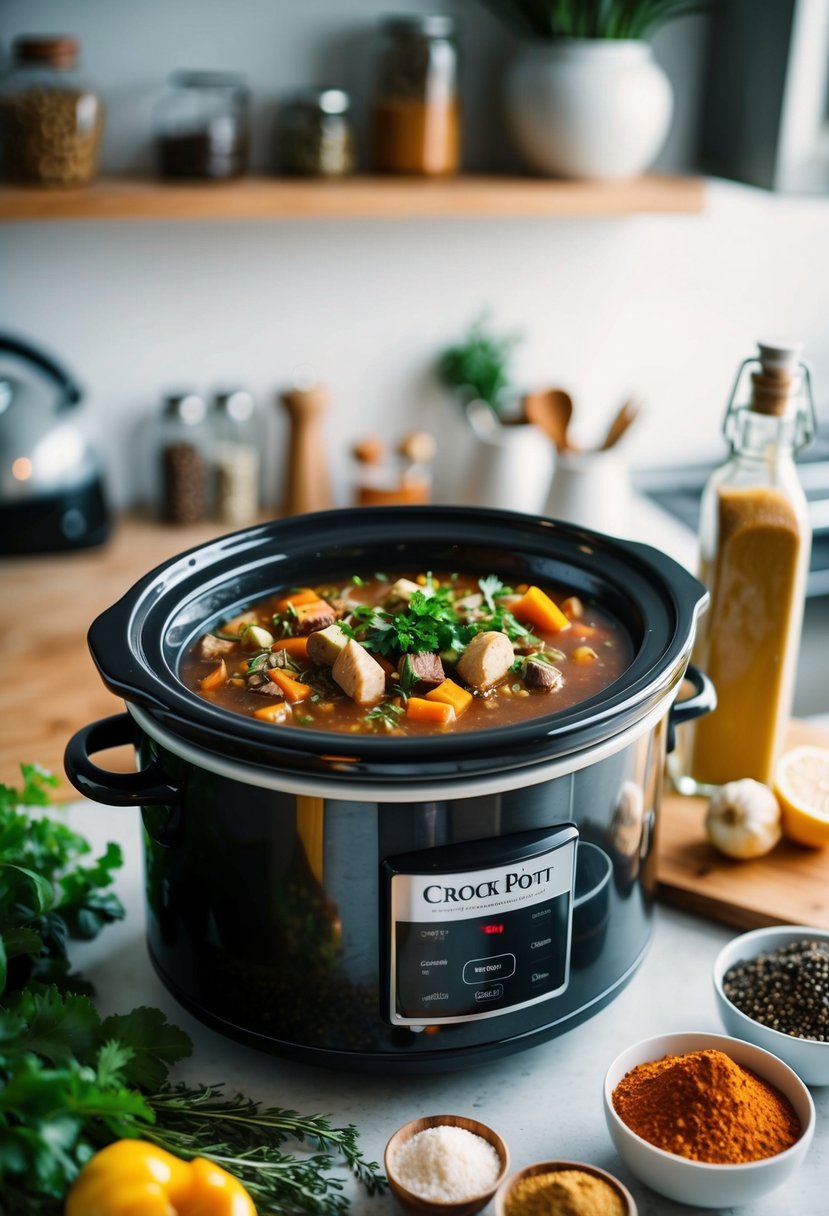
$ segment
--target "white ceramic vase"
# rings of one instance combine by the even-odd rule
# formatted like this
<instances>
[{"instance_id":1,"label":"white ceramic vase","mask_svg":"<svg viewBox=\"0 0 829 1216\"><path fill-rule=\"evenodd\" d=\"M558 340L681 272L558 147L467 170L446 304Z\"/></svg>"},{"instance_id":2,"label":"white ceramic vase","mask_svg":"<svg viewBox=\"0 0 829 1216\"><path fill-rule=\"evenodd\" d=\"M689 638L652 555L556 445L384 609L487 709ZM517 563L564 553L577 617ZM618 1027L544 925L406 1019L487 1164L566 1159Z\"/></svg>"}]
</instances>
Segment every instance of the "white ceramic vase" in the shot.
<instances>
[{"instance_id":1,"label":"white ceramic vase","mask_svg":"<svg viewBox=\"0 0 829 1216\"><path fill-rule=\"evenodd\" d=\"M506 108L518 147L531 167L543 174L578 179L615 179L638 175L650 166L664 143L673 113L673 89L666 74L653 57L650 45L643 41L598 39L526 44L508 71L506 82Z\"/></svg>"}]
</instances>

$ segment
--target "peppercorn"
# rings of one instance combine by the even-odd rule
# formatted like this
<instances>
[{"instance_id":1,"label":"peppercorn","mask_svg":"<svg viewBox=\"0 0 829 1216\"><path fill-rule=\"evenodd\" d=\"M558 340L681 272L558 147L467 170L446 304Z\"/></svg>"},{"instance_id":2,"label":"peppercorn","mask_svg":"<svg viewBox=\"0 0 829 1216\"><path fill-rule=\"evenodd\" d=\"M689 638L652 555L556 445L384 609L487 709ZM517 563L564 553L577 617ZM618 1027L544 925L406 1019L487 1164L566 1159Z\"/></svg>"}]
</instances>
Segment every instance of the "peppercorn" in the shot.
<instances>
[{"instance_id":1,"label":"peppercorn","mask_svg":"<svg viewBox=\"0 0 829 1216\"><path fill-rule=\"evenodd\" d=\"M770 1028L793 1037L829 1043L829 943L817 940L799 940L769 952L765 952L750 960L739 960L723 976L723 991L732 1004L748 1017Z\"/></svg>"}]
</instances>

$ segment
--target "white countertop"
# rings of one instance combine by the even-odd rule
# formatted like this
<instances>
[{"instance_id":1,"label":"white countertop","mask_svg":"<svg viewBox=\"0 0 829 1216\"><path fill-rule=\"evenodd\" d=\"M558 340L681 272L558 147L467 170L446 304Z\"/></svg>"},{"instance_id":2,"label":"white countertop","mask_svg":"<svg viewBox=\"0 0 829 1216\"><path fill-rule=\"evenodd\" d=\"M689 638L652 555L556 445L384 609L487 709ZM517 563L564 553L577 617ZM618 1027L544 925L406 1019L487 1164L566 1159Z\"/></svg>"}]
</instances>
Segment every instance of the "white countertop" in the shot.
<instances>
[{"instance_id":1,"label":"white countertop","mask_svg":"<svg viewBox=\"0 0 829 1216\"><path fill-rule=\"evenodd\" d=\"M73 946L72 962L93 981L102 1013L124 1012L141 1003L159 1007L194 1038L194 1056L179 1067L174 1079L219 1083L271 1105L330 1115L336 1125L356 1124L365 1156L380 1162L387 1139L399 1125L413 1117L437 1113L473 1115L496 1128L509 1144L512 1168L550 1158L582 1160L609 1170L627 1183L639 1205L640 1216L688 1216L702 1210L675 1204L654 1194L631 1177L616 1154L603 1121L602 1087L605 1070L620 1049L639 1039L666 1032L688 1030L722 1032L709 975L720 946L735 934L732 930L659 906L651 949L637 974L616 1000L585 1023L544 1045L460 1072L418 1077L391 1077L331 1072L266 1056L225 1039L196 1022L167 993L151 967L145 947L139 812L78 802L68 809L71 824L97 848L112 838L123 846L126 862L115 887L127 910L125 921L105 929L95 942ZM763 1201L732 1210L744 1216L824 1216L829 1188L829 1089L813 1089L818 1115L817 1133L803 1169L786 1186ZM354 1216L397 1216L399 1209L390 1195L369 1199L349 1180L346 1185Z\"/></svg>"}]
</instances>

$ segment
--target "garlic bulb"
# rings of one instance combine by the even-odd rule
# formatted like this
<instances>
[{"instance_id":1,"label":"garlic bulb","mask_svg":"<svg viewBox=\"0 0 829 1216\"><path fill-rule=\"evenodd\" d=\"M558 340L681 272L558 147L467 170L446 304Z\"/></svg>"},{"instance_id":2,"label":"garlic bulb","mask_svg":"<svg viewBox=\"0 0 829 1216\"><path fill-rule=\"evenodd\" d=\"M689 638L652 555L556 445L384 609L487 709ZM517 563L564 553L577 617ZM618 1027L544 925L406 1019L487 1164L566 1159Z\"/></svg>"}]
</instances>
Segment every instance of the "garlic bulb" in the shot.
<instances>
[{"instance_id":1,"label":"garlic bulb","mask_svg":"<svg viewBox=\"0 0 829 1216\"><path fill-rule=\"evenodd\" d=\"M708 840L723 854L738 859L749 859L763 856L775 846L781 837L780 808L775 796L767 786L749 778L726 783L710 799L705 821L705 829Z\"/></svg>"}]
</instances>

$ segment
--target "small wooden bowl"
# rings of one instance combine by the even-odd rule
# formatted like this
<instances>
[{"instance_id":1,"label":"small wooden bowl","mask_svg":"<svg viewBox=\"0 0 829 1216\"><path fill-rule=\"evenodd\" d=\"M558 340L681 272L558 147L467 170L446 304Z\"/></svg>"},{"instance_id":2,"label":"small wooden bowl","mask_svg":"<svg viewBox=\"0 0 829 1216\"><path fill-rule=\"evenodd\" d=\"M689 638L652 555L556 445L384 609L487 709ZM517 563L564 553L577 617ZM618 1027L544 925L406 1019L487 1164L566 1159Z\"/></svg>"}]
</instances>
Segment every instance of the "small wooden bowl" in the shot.
<instances>
[{"instance_id":1,"label":"small wooden bowl","mask_svg":"<svg viewBox=\"0 0 829 1216\"><path fill-rule=\"evenodd\" d=\"M384 1154L384 1166L391 1192L402 1206L409 1211L431 1216L474 1216L490 1201L505 1177L509 1166L509 1154L506 1144L494 1130L475 1119L448 1114L429 1116L413 1120L405 1124L394 1133L387 1143ZM421 1131L441 1125L459 1127L484 1139L495 1148L500 1160L500 1170L493 1184L484 1191L461 1201L442 1201L427 1199L411 1191L395 1178L391 1162L399 1147Z\"/></svg>"},{"instance_id":2,"label":"small wooden bowl","mask_svg":"<svg viewBox=\"0 0 829 1216\"><path fill-rule=\"evenodd\" d=\"M505 1216L508 1195L517 1184L528 1177L540 1174L564 1171L576 1171L593 1176L608 1185L620 1199L625 1216L638 1216L637 1207L633 1197L624 1185L614 1176L599 1168L583 1162L558 1160L534 1163L516 1172L505 1179L499 1187L495 1196L495 1216Z\"/></svg>"}]
</instances>

